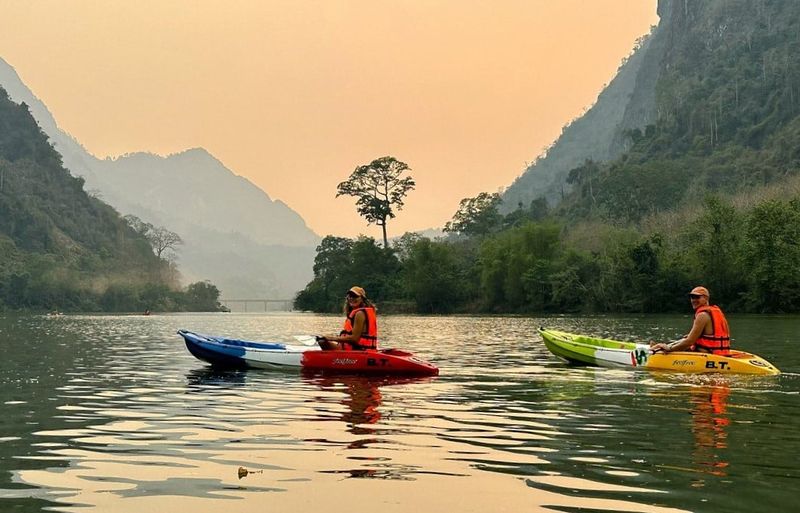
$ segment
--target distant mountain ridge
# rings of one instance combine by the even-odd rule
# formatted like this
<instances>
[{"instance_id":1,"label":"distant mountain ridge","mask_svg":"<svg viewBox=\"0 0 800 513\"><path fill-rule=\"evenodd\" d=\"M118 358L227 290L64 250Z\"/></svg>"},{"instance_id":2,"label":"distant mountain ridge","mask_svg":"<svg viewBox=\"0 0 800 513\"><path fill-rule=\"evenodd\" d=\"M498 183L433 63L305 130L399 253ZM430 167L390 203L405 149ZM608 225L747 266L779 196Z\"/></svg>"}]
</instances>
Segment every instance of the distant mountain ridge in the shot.
<instances>
[{"instance_id":1,"label":"distant mountain ridge","mask_svg":"<svg viewBox=\"0 0 800 513\"><path fill-rule=\"evenodd\" d=\"M289 297L311 279L315 246L321 240L305 223L300 216L283 202L274 200L248 180L236 175L203 148L196 148L164 157L148 153L132 153L112 159L99 159L92 155L74 138L59 128L54 118L47 108L25 85L12 67L0 58L0 82L14 102L26 104L72 174L85 178L86 190L101 197L123 214L133 214L152 224L165 227L179 234L186 244L181 248L179 263L182 273L188 281L209 279L219 287L225 297Z\"/></svg>"},{"instance_id":2,"label":"distant mountain ridge","mask_svg":"<svg viewBox=\"0 0 800 513\"><path fill-rule=\"evenodd\" d=\"M195 224L204 228L223 232L236 232L246 236L261 244L291 246L314 246L320 240L305 224L301 217L282 202L272 200L269 195L244 178L234 174L217 159L201 147L163 157L148 153L127 154L115 159L98 160L94 167L96 173L106 184L111 183L114 187L100 187L110 203L132 214L145 216L151 213L167 213L175 229L186 229ZM235 201L225 200L235 196Z\"/></svg>"}]
</instances>

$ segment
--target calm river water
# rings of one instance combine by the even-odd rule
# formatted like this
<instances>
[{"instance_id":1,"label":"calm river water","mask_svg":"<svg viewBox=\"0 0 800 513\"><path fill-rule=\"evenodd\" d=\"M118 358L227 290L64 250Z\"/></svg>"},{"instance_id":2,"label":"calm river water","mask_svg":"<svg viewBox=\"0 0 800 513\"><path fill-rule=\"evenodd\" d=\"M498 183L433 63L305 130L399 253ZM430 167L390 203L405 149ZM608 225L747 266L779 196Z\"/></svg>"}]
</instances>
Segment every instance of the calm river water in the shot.
<instances>
[{"instance_id":1,"label":"calm river water","mask_svg":"<svg viewBox=\"0 0 800 513\"><path fill-rule=\"evenodd\" d=\"M762 355L785 372L777 377L696 376L566 366L548 353L536 331L539 326L640 340L676 338L689 328L690 316L592 317L381 317L382 346L404 347L441 367L439 378L404 380L309 376L293 371L216 371L191 356L175 332L180 328L247 339L291 341L291 335L335 332L341 323L339 317L291 313L127 316L0 316L0 405L0 511L197 512L514 512L559 511L719 512L794 511L800 498L800 359L797 348L800 317L731 317L736 346Z\"/></svg>"}]
</instances>

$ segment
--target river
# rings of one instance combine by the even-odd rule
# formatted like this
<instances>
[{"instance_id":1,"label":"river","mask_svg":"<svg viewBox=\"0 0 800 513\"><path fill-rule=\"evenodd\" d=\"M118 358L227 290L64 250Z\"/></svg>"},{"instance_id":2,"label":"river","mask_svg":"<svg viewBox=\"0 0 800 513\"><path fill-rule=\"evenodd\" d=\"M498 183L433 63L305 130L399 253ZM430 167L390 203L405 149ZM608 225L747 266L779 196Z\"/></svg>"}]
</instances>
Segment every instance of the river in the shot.
<instances>
[{"instance_id":1,"label":"river","mask_svg":"<svg viewBox=\"0 0 800 513\"><path fill-rule=\"evenodd\" d=\"M324 377L289 371L217 371L191 356L176 333L177 328L254 340L291 341L291 335L337 332L340 317L293 313L264 314L188 314L137 316L0 316L0 348L4 354L0 375L0 511L194 512L443 512L632 511L649 512L786 511L796 507L800 485L800 359L797 348L800 318L784 316L730 316L736 347L760 354L783 370L779 377L700 376L567 366L548 353L536 331L542 325L568 331L638 340L675 339L689 328L691 316L465 317L381 316L381 344L410 350L440 366L440 377L419 379L378 379L352 376Z\"/></svg>"}]
</instances>

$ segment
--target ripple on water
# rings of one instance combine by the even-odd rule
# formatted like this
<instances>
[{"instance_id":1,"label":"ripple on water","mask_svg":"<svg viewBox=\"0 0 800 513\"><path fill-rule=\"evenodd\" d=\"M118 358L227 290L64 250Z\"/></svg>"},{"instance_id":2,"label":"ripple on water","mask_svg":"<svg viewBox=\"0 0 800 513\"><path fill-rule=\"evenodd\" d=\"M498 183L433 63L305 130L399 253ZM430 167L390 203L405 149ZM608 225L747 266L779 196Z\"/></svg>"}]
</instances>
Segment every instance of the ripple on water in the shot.
<instances>
[{"instance_id":1,"label":"ripple on water","mask_svg":"<svg viewBox=\"0 0 800 513\"><path fill-rule=\"evenodd\" d=\"M774 504L787 497L799 473L791 455L797 450L798 379L791 373L769 380L652 374L566 366L550 356L537 337L538 325L649 338L654 324L663 323L659 336L684 325L686 319L609 318L383 317L382 335L441 365L441 377L418 380L384 380L350 376L304 376L295 372L217 371L191 358L174 332L181 327L260 340L290 340L295 333L330 332L338 317L297 314L269 315L63 316L56 331L35 319L16 325L9 336L28 341L37 352L11 355L15 375L1 374L7 383L27 384L1 399L11 413L7 433L0 432L3 467L13 478L0 489L0 498L50 502L51 507L65 511L75 505L118 511L156 509L218 511L251 511L255 509L349 511L380 507L385 511L429 510L464 511L714 511Z\"/></svg>"}]
</instances>

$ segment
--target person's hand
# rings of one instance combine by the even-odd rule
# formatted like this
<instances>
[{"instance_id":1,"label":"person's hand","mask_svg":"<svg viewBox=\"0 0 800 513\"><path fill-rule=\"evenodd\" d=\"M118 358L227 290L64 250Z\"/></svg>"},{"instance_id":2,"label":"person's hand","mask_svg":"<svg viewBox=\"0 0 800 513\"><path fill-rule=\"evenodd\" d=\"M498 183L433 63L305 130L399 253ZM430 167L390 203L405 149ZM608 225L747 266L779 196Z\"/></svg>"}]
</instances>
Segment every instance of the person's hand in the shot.
<instances>
[{"instance_id":1,"label":"person's hand","mask_svg":"<svg viewBox=\"0 0 800 513\"><path fill-rule=\"evenodd\" d=\"M650 346L651 352L654 354L658 352L668 353L670 350L670 346L669 344L661 343L655 343Z\"/></svg>"},{"instance_id":2,"label":"person's hand","mask_svg":"<svg viewBox=\"0 0 800 513\"><path fill-rule=\"evenodd\" d=\"M317 342L327 342L328 340L329 339L325 336L323 335L319 335L315 337Z\"/></svg>"}]
</instances>

